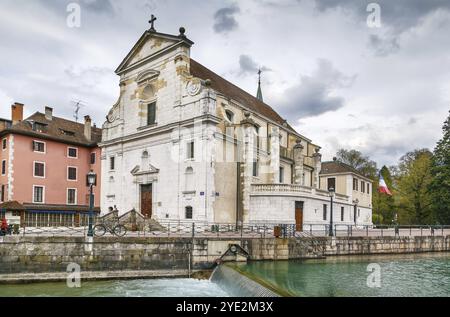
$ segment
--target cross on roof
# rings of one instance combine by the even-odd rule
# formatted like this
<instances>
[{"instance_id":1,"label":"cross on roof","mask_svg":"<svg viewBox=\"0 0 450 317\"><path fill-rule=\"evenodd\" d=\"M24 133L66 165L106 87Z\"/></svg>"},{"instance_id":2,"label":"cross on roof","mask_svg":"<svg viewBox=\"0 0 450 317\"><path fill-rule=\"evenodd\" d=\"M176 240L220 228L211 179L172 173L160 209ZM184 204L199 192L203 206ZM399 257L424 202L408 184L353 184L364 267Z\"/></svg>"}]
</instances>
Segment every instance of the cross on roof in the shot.
<instances>
[{"instance_id":1,"label":"cross on roof","mask_svg":"<svg viewBox=\"0 0 450 317\"><path fill-rule=\"evenodd\" d=\"M150 31L154 31L154 32L156 31L154 27L154 22L158 19L152 14L151 16L151 20L149 22L151 25Z\"/></svg>"}]
</instances>

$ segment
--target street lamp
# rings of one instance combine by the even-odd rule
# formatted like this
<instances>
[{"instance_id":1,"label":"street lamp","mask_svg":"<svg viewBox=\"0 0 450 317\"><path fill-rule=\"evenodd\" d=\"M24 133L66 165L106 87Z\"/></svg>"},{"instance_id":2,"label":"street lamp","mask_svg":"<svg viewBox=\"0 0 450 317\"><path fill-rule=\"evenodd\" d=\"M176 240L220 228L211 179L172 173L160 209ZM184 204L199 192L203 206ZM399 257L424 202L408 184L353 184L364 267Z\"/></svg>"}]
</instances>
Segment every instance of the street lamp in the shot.
<instances>
[{"instance_id":1,"label":"street lamp","mask_svg":"<svg viewBox=\"0 0 450 317\"><path fill-rule=\"evenodd\" d=\"M87 235L92 238L94 234L93 231L93 214L94 202L93 187L96 186L97 182L97 175L91 170L87 175L87 185L89 188L89 216L88 227L88 231Z\"/></svg>"},{"instance_id":2,"label":"street lamp","mask_svg":"<svg viewBox=\"0 0 450 317\"><path fill-rule=\"evenodd\" d=\"M329 236L332 237L334 236L333 227L333 200L335 192L335 191L334 187L330 187L329 190L330 200L331 198L330 206L331 204L330 213L330 221Z\"/></svg>"}]
</instances>

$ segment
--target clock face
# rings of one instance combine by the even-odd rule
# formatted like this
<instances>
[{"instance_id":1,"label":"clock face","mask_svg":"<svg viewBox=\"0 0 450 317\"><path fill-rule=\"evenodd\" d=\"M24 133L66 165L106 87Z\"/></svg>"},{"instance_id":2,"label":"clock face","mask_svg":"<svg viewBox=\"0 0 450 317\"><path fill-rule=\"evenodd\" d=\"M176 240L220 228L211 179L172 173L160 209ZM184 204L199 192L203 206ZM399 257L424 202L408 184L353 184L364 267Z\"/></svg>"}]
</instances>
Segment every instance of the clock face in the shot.
<instances>
[{"instance_id":1,"label":"clock face","mask_svg":"<svg viewBox=\"0 0 450 317\"><path fill-rule=\"evenodd\" d=\"M201 83L198 81L190 81L187 86L187 92L190 96L194 96L198 94L200 92L201 88Z\"/></svg>"},{"instance_id":2,"label":"clock face","mask_svg":"<svg viewBox=\"0 0 450 317\"><path fill-rule=\"evenodd\" d=\"M111 123L115 121L116 120L116 116L115 111L113 111L109 113L107 117L108 122Z\"/></svg>"}]
</instances>

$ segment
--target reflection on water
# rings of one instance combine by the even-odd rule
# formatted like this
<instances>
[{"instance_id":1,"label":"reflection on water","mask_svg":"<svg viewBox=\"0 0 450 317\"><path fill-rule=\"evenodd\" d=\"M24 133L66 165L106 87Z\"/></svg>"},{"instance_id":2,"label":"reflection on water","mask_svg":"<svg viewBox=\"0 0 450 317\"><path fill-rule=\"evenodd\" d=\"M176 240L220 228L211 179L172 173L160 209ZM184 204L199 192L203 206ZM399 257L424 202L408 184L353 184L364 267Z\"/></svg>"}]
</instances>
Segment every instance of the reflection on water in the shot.
<instances>
[{"instance_id":1,"label":"reflection on water","mask_svg":"<svg viewBox=\"0 0 450 317\"><path fill-rule=\"evenodd\" d=\"M25 296L54 297L158 297L230 297L227 293L215 284L205 280L183 279L151 279L149 280L83 282L81 288L67 288L66 282L56 283L43 283L23 285L0 285L0 297L21 297Z\"/></svg>"},{"instance_id":2,"label":"reflection on water","mask_svg":"<svg viewBox=\"0 0 450 317\"><path fill-rule=\"evenodd\" d=\"M335 257L322 260L263 262L252 262L248 264L236 264L238 269L248 275L252 275L269 283L276 288L285 290L293 296L325 296L329 297L348 296L383 296L387 297L396 296L450 296L450 253L439 254L432 254L385 256L367 256ZM378 263L381 268L381 288L368 288L367 279L370 273L366 270L369 263Z\"/></svg>"}]
</instances>

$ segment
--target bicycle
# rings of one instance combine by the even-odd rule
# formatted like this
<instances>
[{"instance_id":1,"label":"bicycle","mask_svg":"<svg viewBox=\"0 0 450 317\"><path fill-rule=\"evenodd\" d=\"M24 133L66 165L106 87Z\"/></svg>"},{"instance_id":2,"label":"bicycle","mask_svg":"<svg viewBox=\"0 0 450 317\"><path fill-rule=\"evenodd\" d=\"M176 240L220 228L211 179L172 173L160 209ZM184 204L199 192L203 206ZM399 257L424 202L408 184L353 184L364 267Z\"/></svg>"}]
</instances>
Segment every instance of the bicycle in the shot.
<instances>
[{"instance_id":1,"label":"bicycle","mask_svg":"<svg viewBox=\"0 0 450 317\"><path fill-rule=\"evenodd\" d=\"M127 232L127 230L125 226L120 224L113 225L105 224L99 224L94 226L94 235L99 237L104 235L108 232L114 235L121 237L125 236Z\"/></svg>"}]
</instances>

